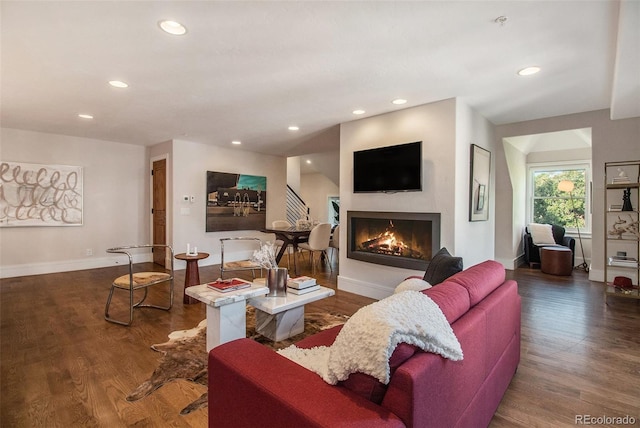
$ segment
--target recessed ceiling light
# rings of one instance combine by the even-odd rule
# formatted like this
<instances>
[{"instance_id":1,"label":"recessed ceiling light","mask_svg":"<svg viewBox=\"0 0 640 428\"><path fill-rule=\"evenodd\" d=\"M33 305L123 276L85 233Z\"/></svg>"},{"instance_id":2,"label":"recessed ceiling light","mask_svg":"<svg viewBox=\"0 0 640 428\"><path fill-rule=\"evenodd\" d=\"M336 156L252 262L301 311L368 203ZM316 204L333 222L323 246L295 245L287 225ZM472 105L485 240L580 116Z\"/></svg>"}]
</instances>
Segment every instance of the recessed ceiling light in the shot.
<instances>
[{"instance_id":1,"label":"recessed ceiling light","mask_svg":"<svg viewBox=\"0 0 640 428\"><path fill-rule=\"evenodd\" d=\"M236 145L240 145L242 144L241 141L235 140L231 142L233 143L231 144Z\"/></svg>"},{"instance_id":2,"label":"recessed ceiling light","mask_svg":"<svg viewBox=\"0 0 640 428\"><path fill-rule=\"evenodd\" d=\"M112 80L108 82L111 86L119 88L127 88L129 85L127 83L117 80Z\"/></svg>"},{"instance_id":3,"label":"recessed ceiling light","mask_svg":"<svg viewBox=\"0 0 640 428\"><path fill-rule=\"evenodd\" d=\"M92 115L88 114L78 114L78 117L84 119L93 119L94 117Z\"/></svg>"},{"instance_id":4,"label":"recessed ceiling light","mask_svg":"<svg viewBox=\"0 0 640 428\"><path fill-rule=\"evenodd\" d=\"M307 164L311 164L313 162L311 160L307 159L306 162Z\"/></svg>"},{"instance_id":5,"label":"recessed ceiling light","mask_svg":"<svg viewBox=\"0 0 640 428\"><path fill-rule=\"evenodd\" d=\"M401 105L407 103L407 100L405 99L397 98L392 101L393 104L397 105Z\"/></svg>"},{"instance_id":6,"label":"recessed ceiling light","mask_svg":"<svg viewBox=\"0 0 640 428\"><path fill-rule=\"evenodd\" d=\"M164 20L158 22L159 27L164 31L172 35L182 35L186 34L187 30L185 26L184 26L178 22L170 20Z\"/></svg>"},{"instance_id":7,"label":"recessed ceiling light","mask_svg":"<svg viewBox=\"0 0 640 428\"><path fill-rule=\"evenodd\" d=\"M532 67L527 67L518 71L518 75L522 76L526 76L531 75L538 73L541 69L540 67L536 66L530 66Z\"/></svg>"},{"instance_id":8,"label":"recessed ceiling light","mask_svg":"<svg viewBox=\"0 0 640 428\"><path fill-rule=\"evenodd\" d=\"M298 131L299 129L299 127L294 125L288 127L288 130L293 131Z\"/></svg>"},{"instance_id":9,"label":"recessed ceiling light","mask_svg":"<svg viewBox=\"0 0 640 428\"><path fill-rule=\"evenodd\" d=\"M365 111L361 109L356 109L358 110L354 110L352 113L356 115L361 115L365 113Z\"/></svg>"}]
</instances>

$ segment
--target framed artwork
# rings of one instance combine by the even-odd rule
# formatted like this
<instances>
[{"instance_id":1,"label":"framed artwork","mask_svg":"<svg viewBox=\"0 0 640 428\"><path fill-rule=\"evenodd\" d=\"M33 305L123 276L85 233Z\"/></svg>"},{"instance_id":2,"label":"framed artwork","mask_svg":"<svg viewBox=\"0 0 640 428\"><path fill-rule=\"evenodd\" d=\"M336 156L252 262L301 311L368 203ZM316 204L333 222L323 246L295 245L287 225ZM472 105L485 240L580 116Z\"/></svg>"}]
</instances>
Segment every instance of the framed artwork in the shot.
<instances>
[{"instance_id":1,"label":"framed artwork","mask_svg":"<svg viewBox=\"0 0 640 428\"><path fill-rule=\"evenodd\" d=\"M470 190L469 221L484 221L488 220L489 192L491 160L491 153L487 150L472 143L471 148L471 153Z\"/></svg>"},{"instance_id":2,"label":"framed artwork","mask_svg":"<svg viewBox=\"0 0 640 428\"><path fill-rule=\"evenodd\" d=\"M0 227L45 226L81 226L83 222L83 168L78 166L50 165L15 162L0 162Z\"/></svg>"},{"instance_id":3,"label":"framed artwork","mask_svg":"<svg viewBox=\"0 0 640 428\"><path fill-rule=\"evenodd\" d=\"M258 230L266 228L266 177L231 173L207 171L206 218L206 232L211 232L237 230Z\"/></svg>"}]
</instances>

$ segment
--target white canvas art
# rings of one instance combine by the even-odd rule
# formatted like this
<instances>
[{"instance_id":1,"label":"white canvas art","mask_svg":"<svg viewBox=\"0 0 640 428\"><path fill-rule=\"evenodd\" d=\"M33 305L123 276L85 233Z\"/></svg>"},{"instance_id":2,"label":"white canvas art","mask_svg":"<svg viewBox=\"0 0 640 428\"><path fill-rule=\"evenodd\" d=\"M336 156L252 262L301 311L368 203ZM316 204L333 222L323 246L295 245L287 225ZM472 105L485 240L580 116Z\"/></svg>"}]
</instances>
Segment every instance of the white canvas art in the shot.
<instances>
[{"instance_id":1,"label":"white canvas art","mask_svg":"<svg viewBox=\"0 0 640 428\"><path fill-rule=\"evenodd\" d=\"M0 162L0 227L43 226L78 226L83 224L83 180L82 167L76 166L48 165L17 162Z\"/></svg>"}]
</instances>

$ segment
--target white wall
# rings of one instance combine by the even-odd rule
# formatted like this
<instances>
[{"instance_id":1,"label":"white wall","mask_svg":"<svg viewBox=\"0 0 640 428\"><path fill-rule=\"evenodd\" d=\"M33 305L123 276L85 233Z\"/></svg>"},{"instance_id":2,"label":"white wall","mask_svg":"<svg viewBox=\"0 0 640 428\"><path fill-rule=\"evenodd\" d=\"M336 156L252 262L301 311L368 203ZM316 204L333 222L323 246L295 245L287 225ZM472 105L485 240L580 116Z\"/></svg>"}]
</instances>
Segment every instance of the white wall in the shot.
<instances>
[{"instance_id":1,"label":"white wall","mask_svg":"<svg viewBox=\"0 0 640 428\"><path fill-rule=\"evenodd\" d=\"M507 167L496 173L496 194L512 194L513 198L511 207L513 214L510 218L504 218L505 223L500 223L500 230L505 231L511 231L506 233L499 233L496 230L496 241L504 240L503 244L509 251L496 251L497 254L502 253L511 255L511 257L500 260L508 269L512 270L517 267L524 254L523 239L523 234L526 221L526 176L527 172L526 163L526 154L520 151L510 143L504 142L503 147ZM510 238L510 242L506 240Z\"/></svg>"},{"instance_id":2,"label":"white wall","mask_svg":"<svg viewBox=\"0 0 640 428\"><path fill-rule=\"evenodd\" d=\"M459 99L456 99L456 144L455 163L456 179L454 197L455 195L455 246L456 256L462 256L465 268L487 260L494 258L495 230L494 216L495 204L495 184L494 179L495 173L493 125ZM469 221L470 187L470 160L471 144L475 144L491 152L491 172L488 203L489 217L487 221Z\"/></svg>"},{"instance_id":3,"label":"white wall","mask_svg":"<svg viewBox=\"0 0 640 428\"><path fill-rule=\"evenodd\" d=\"M300 194L301 184L301 166L300 164L301 160L299 156L287 158L287 165L286 163L287 171L287 179L286 184L288 184L296 193Z\"/></svg>"},{"instance_id":4,"label":"white wall","mask_svg":"<svg viewBox=\"0 0 640 428\"><path fill-rule=\"evenodd\" d=\"M331 196L339 196L340 190L337 185L333 183L330 179L323 174L319 173L311 173L309 174L302 174L300 178L301 186L300 195L310 209L310 215L312 219L321 222L328 222L328 198Z\"/></svg>"},{"instance_id":5,"label":"white wall","mask_svg":"<svg viewBox=\"0 0 640 428\"><path fill-rule=\"evenodd\" d=\"M283 157L260 154L232 148L224 148L186 141L174 140L172 146L173 165L172 198L168 205L172 208L174 217L172 239L176 253L185 251L187 243L198 248L198 252L206 252L210 254L209 258L200 261L199 265L203 266L220 263L220 238L235 236L256 236L265 240L273 240L274 236L252 231L206 232L206 171L248 174L267 177L267 209L266 222L269 226L273 220L285 218L286 204L286 170L287 160ZM182 195L194 195L196 200L192 203L182 201ZM185 262L176 261L176 270L186 267ZM186 209L189 213L184 215L182 209Z\"/></svg>"},{"instance_id":6,"label":"white wall","mask_svg":"<svg viewBox=\"0 0 640 428\"><path fill-rule=\"evenodd\" d=\"M456 102L452 99L341 124L340 187L341 215L346 221L347 211L392 211L441 213L441 246L446 247L455 255L456 249L454 236L455 200L455 116ZM423 191L391 194L353 194L353 151L411 142L423 141ZM399 282L409 275L419 275L425 273L416 271L373 264L346 258L347 251L340 251L340 271L338 279L338 288L374 298L382 298L388 296ZM341 228L340 239L346 249L346 226Z\"/></svg>"},{"instance_id":7,"label":"white wall","mask_svg":"<svg viewBox=\"0 0 640 428\"><path fill-rule=\"evenodd\" d=\"M498 126L496 128L496 138L498 142L507 137L592 127L593 204L592 258L591 263L590 280L603 281L604 253L604 163L610 161L633 160L640 159L640 145L638 141L640 134L640 118L611 120L609 110L594 111ZM509 224L513 218L513 192L504 190L497 193L496 208L496 225ZM500 259L508 259L516 257L511 244L514 238L507 232L496 235L496 257ZM497 171L507 171L504 149L500 143L497 150ZM515 223L511 233L517 229Z\"/></svg>"},{"instance_id":8,"label":"white wall","mask_svg":"<svg viewBox=\"0 0 640 428\"><path fill-rule=\"evenodd\" d=\"M145 147L90 139L3 128L0 132L2 145L1 160L18 162L82 166L83 170L83 225L67 227L26 227L0 228L0 277L7 277L85 269L113 265L113 257L105 252L108 247L148 242L150 230L144 226L149 208L149 179ZM91 250L93 255L87 256L87 250Z\"/></svg>"}]
</instances>

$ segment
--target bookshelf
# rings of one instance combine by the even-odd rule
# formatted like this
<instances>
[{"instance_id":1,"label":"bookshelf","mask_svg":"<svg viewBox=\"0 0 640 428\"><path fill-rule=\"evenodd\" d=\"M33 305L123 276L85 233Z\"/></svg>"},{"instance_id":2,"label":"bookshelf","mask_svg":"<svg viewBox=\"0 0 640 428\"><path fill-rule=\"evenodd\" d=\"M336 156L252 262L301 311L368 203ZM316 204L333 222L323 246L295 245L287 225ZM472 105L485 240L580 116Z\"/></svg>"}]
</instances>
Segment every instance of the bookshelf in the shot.
<instances>
[{"instance_id":1,"label":"bookshelf","mask_svg":"<svg viewBox=\"0 0 640 428\"><path fill-rule=\"evenodd\" d=\"M604 242L605 248L604 272L605 286L605 297L611 296L629 298L640 299L639 279L640 275L640 229L639 225L640 217L640 161L605 162L605 202L604 206L605 236Z\"/></svg>"}]
</instances>

